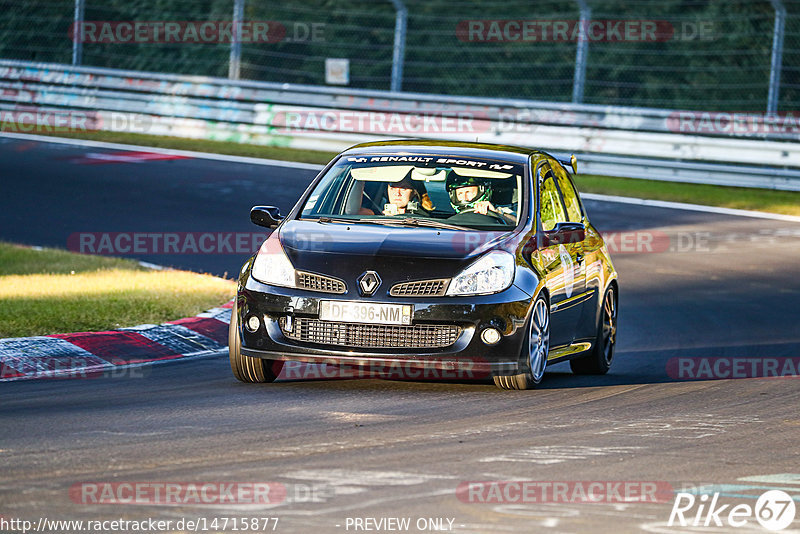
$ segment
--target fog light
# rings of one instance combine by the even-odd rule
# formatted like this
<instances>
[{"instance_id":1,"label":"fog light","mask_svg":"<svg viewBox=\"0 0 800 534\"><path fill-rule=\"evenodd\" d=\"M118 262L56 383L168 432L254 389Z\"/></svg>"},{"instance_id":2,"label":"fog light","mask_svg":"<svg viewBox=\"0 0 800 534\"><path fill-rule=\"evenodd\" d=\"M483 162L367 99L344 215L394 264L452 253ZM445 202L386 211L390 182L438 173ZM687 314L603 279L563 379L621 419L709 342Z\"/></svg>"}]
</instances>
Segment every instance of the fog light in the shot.
<instances>
[{"instance_id":1,"label":"fog light","mask_svg":"<svg viewBox=\"0 0 800 534\"><path fill-rule=\"evenodd\" d=\"M494 328L486 328L481 334L481 338L483 342L489 345L495 344L500 341L501 336L500 332Z\"/></svg>"},{"instance_id":2,"label":"fog light","mask_svg":"<svg viewBox=\"0 0 800 534\"><path fill-rule=\"evenodd\" d=\"M255 332L259 329L260 325L260 321L258 317L253 315L248 318L246 322L246 326L247 330L251 332Z\"/></svg>"}]
</instances>

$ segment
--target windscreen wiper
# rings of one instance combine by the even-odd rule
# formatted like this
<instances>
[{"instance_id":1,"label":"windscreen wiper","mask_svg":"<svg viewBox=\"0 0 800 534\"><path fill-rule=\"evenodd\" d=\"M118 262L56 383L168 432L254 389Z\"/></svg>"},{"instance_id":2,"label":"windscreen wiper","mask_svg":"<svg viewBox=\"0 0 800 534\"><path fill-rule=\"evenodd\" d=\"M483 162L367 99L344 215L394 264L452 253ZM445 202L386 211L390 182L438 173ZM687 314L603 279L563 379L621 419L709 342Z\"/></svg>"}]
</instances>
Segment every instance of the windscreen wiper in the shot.
<instances>
[{"instance_id":1,"label":"windscreen wiper","mask_svg":"<svg viewBox=\"0 0 800 534\"><path fill-rule=\"evenodd\" d=\"M393 226L427 227L462 231L467 230L471 230L471 228L446 223L435 220L408 217L400 218L376 218L354 219L323 216L316 219L318 223L322 224L327 223L350 224L375 224Z\"/></svg>"},{"instance_id":2,"label":"windscreen wiper","mask_svg":"<svg viewBox=\"0 0 800 534\"><path fill-rule=\"evenodd\" d=\"M418 226L435 228L457 230L471 230L470 228L451 224L432 219L427 219L410 217L406 217L395 221L405 226Z\"/></svg>"},{"instance_id":3,"label":"windscreen wiper","mask_svg":"<svg viewBox=\"0 0 800 534\"><path fill-rule=\"evenodd\" d=\"M340 218L334 217L322 216L317 218L317 222L321 224L326 223L351 224L362 224L372 222L368 219L360 219Z\"/></svg>"}]
</instances>

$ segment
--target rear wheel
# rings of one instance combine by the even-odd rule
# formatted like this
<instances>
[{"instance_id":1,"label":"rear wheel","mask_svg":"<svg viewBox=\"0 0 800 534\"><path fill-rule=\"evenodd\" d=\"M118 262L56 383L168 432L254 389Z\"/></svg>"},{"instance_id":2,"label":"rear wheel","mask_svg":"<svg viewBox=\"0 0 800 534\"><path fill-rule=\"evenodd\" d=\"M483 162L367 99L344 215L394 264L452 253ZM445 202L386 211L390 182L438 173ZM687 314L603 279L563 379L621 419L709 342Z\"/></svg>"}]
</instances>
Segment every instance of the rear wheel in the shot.
<instances>
[{"instance_id":1,"label":"rear wheel","mask_svg":"<svg viewBox=\"0 0 800 534\"><path fill-rule=\"evenodd\" d=\"M572 371L576 374L587 374L602 375L608 372L612 363L615 348L617 325L617 300L615 288L612 284L607 290L603 300L603 306L600 316L596 340L590 353L585 356L571 360L570 364Z\"/></svg>"},{"instance_id":2,"label":"rear wheel","mask_svg":"<svg viewBox=\"0 0 800 534\"><path fill-rule=\"evenodd\" d=\"M532 389L541 382L545 371L549 349L550 324L549 319L550 314L548 304L544 296L540 294L535 301L528 325L528 343L524 344L523 349L524 360L522 366L524 372L516 375L494 376L494 382L497 387L508 390Z\"/></svg>"},{"instance_id":3,"label":"rear wheel","mask_svg":"<svg viewBox=\"0 0 800 534\"><path fill-rule=\"evenodd\" d=\"M239 381L250 383L263 383L272 382L276 379L283 367L283 362L250 357L245 355L241 354L241 340L239 334L239 320L237 310L237 304L234 302L229 329L229 356L231 368L234 375Z\"/></svg>"}]
</instances>

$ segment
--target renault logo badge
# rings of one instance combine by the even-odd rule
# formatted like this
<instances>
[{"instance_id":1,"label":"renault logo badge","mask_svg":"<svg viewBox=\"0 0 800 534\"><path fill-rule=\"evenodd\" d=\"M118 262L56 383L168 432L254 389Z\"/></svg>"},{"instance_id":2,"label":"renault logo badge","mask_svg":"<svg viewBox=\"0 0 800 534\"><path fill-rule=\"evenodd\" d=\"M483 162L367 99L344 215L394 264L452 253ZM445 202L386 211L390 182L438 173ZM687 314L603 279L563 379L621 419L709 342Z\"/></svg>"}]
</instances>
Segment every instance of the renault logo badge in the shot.
<instances>
[{"instance_id":1,"label":"renault logo badge","mask_svg":"<svg viewBox=\"0 0 800 534\"><path fill-rule=\"evenodd\" d=\"M371 296L374 294L381 284L381 279L375 271L367 271L358 278L358 283L361 295L364 296Z\"/></svg>"}]
</instances>

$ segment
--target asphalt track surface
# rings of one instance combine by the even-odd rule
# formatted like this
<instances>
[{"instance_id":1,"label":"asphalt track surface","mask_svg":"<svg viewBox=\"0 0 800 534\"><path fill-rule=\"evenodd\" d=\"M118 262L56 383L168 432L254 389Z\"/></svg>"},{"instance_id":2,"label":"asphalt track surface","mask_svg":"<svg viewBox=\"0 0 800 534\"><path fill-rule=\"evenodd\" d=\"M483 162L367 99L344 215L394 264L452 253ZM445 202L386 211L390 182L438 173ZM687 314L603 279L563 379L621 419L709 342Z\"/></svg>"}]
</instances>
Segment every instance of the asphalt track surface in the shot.
<instances>
[{"instance_id":1,"label":"asphalt track surface","mask_svg":"<svg viewBox=\"0 0 800 534\"><path fill-rule=\"evenodd\" d=\"M375 532L375 522L357 530L355 519L410 518L413 533L423 517L453 519L452 532L761 532L753 517L745 527L666 527L674 502L535 502L470 502L455 491L465 481L652 481L668 483L674 489L714 485L725 503L754 505L763 489L781 487L800 500L800 381L796 378L686 379L667 371L677 358L790 358L799 356L800 224L594 201L585 203L591 219L603 232L630 231L668 236L669 246L656 253L612 253L621 284L619 332L616 360L608 376L574 377L565 363L550 367L539 390L505 393L486 383L373 380L291 380L268 385L244 385L233 380L226 357L157 366L123 376L86 380L43 380L0 384L0 515L4 518L110 520L225 518L278 517L276 532ZM247 212L253 204L274 204L288 210L314 172L195 159L88 165L79 162L91 149L0 138L3 194L0 198L0 240L64 247L70 233L88 231L252 231ZM207 482L281 482L290 498L272 505L224 504L96 504L69 491L83 482ZM216 273L235 272L245 255L142 256L148 261ZM785 532L800 532L800 512L794 523ZM685 514L692 521L696 506Z\"/></svg>"}]
</instances>

